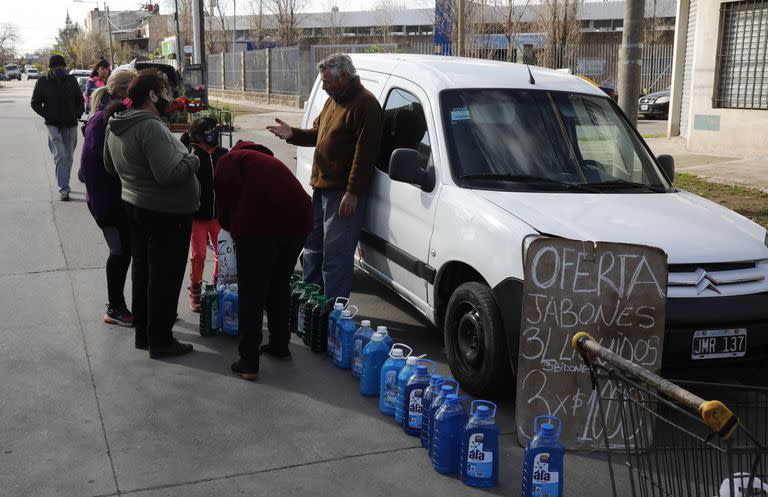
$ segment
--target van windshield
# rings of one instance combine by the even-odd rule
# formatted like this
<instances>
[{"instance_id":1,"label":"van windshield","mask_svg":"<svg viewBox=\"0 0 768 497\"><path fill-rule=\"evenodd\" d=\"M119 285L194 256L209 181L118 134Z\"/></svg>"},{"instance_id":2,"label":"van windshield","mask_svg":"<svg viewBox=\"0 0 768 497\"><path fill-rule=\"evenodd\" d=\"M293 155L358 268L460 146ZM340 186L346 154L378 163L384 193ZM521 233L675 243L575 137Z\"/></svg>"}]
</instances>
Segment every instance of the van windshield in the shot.
<instances>
[{"instance_id":1,"label":"van windshield","mask_svg":"<svg viewBox=\"0 0 768 497\"><path fill-rule=\"evenodd\" d=\"M658 193L672 191L669 183L659 170L631 127L617 112L608 98L561 92L496 89L447 90L441 94L442 115L446 131L452 173L457 185L468 188L502 190L589 192L617 192Z\"/></svg>"}]
</instances>

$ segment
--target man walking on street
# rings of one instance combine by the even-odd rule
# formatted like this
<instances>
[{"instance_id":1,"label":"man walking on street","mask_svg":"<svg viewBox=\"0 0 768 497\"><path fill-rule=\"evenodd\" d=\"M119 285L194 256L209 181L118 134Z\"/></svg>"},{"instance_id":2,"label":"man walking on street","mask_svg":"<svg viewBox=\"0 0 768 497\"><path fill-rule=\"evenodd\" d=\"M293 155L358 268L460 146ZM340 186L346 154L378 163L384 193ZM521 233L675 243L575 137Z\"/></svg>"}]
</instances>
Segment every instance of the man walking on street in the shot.
<instances>
[{"instance_id":1,"label":"man walking on street","mask_svg":"<svg viewBox=\"0 0 768 497\"><path fill-rule=\"evenodd\" d=\"M69 181L77 139L77 126L78 120L84 111L84 98L75 77L66 73L66 61L63 56L56 54L50 57L48 74L36 82L31 101L31 108L44 119L48 130L48 144L54 160L57 180L61 201L68 201L70 193Z\"/></svg>"},{"instance_id":2,"label":"man walking on street","mask_svg":"<svg viewBox=\"0 0 768 497\"><path fill-rule=\"evenodd\" d=\"M365 211L369 186L378 155L382 123L382 111L376 97L362 86L351 59L346 54L332 54L318 64L323 89L330 96L310 129L292 128L277 118L278 125L266 127L278 137L298 146L316 146L309 185L313 187L314 228L305 245L302 263L304 281L322 285L325 295L333 298L348 297L351 289L355 252Z\"/></svg>"}]
</instances>

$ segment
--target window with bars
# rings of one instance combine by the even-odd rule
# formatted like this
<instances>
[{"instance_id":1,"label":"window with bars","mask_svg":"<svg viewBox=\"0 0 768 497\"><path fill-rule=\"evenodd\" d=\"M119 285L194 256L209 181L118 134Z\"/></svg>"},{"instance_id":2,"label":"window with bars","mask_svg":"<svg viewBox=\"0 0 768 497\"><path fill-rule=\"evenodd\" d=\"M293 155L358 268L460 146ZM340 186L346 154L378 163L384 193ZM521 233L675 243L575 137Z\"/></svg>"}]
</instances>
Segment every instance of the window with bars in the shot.
<instances>
[{"instance_id":1,"label":"window with bars","mask_svg":"<svg viewBox=\"0 0 768 497\"><path fill-rule=\"evenodd\" d=\"M715 86L714 107L719 108L752 109L768 110L768 0L745 0L733 2L726 2L721 5L719 50L717 56L717 80Z\"/></svg>"}]
</instances>

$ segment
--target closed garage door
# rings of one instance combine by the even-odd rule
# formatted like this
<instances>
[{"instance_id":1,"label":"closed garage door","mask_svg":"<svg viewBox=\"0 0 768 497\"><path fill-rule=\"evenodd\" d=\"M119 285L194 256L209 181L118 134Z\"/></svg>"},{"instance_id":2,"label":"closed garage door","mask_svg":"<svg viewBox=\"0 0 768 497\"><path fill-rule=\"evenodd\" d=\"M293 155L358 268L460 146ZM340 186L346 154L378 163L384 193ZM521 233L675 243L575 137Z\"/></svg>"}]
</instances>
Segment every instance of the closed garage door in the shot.
<instances>
[{"instance_id":1,"label":"closed garage door","mask_svg":"<svg viewBox=\"0 0 768 497\"><path fill-rule=\"evenodd\" d=\"M688 136L689 113L692 88L693 65L697 4L697 0L690 0L688 21L687 28L685 57L683 77L681 106L680 127L680 132L681 136Z\"/></svg>"}]
</instances>

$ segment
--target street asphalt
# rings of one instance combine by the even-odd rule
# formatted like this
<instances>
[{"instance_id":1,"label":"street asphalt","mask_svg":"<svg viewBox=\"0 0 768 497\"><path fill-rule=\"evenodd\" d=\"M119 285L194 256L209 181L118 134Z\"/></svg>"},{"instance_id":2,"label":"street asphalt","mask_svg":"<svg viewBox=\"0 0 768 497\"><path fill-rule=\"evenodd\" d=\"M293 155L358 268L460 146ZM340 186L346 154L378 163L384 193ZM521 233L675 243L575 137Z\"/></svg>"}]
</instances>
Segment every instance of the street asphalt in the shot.
<instances>
[{"instance_id":1,"label":"street asphalt","mask_svg":"<svg viewBox=\"0 0 768 497\"><path fill-rule=\"evenodd\" d=\"M76 179L79 145L72 173L72 202L59 202L44 123L28 106L34 81L5 82L0 90L0 219L6 234L0 240L0 493L1 497L194 496L428 496L519 495L523 451L515 438L513 400L501 400L498 421L501 432L500 483L490 491L466 488L456 477L436 474L416 439L406 436L393 420L379 413L376 400L361 397L349 372L335 368L324 355L315 355L294 340L291 363L263 359L258 382L246 382L230 374L230 365L236 358L236 339L198 335L198 315L188 310L184 289L179 300L176 337L195 345L195 353L173 360L150 360L147 353L133 348L133 330L104 324L106 245L84 202L84 187ZM376 324L386 324L397 341L404 341L437 362L440 373L448 373L440 334L397 296L363 274L356 274L351 301ZM567 454L565 489L568 496L610 496L607 464L601 455ZM271 137L262 127L277 115L298 122L300 112L267 112L242 118L240 137L262 142L293 168L293 149ZM618 488L627 489L622 471ZM205 273L210 279L210 260Z\"/></svg>"}]
</instances>

